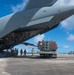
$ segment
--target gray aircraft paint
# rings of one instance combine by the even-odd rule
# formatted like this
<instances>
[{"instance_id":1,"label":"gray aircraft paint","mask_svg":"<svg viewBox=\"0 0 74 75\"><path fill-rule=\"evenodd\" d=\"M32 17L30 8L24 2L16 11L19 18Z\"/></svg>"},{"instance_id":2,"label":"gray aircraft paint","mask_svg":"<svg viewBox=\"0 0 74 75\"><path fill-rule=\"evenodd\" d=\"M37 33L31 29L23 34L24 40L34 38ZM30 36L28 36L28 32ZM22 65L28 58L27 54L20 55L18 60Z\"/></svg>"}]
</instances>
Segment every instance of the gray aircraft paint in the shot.
<instances>
[{"instance_id":1,"label":"gray aircraft paint","mask_svg":"<svg viewBox=\"0 0 74 75\"><path fill-rule=\"evenodd\" d=\"M69 17L70 14L70 16L74 14L74 7L73 9L74 6L62 6L60 7L45 7L39 10L33 17L27 26L30 26L38 24L43 23L49 22L49 24L51 20L55 18L56 14L58 17L58 15L62 15L57 18L54 20L58 19L60 19L55 22L56 24L54 24L55 26L57 24L63 20L60 18L64 18L65 19ZM70 13L66 15L68 16L66 18L65 15L63 17L62 14L66 14L64 13ZM53 26L53 24L52 23L54 22L52 21L51 25ZM60 20L60 21L59 22L59 20Z\"/></svg>"},{"instance_id":2,"label":"gray aircraft paint","mask_svg":"<svg viewBox=\"0 0 74 75\"><path fill-rule=\"evenodd\" d=\"M29 0L26 6L23 11L22 11L15 13L11 14L13 15L9 15L5 17L4 16L2 20L0 17L0 24L1 28L0 33L0 38L4 37L4 36L13 31L17 29L25 27L30 21L31 19L35 14L38 10L45 6L53 5L57 0ZM35 2L34 1L38 2L38 3L34 4ZM39 2L41 3L39 6ZM49 4L48 5L48 3L49 3ZM5 20L6 20L6 21L5 22ZM3 24L3 22L4 22L4 23Z\"/></svg>"},{"instance_id":3,"label":"gray aircraft paint","mask_svg":"<svg viewBox=\"0 0 74 75\"><path fill-rule=\"evenodd\" d=\"M7 18L5 17L3 17L2 21L0 18L1 22L0 20L1 24L0 25L2 27L0 31L0 38L4 37L4 36L13 31L17 29L25 27L30 21L31 19L37 11L41 8L45 6L48 6L54 4L55 1L58 1L56 0L39 0L41 1L35 0L29 0L24 10L16 13L12 13L14 14L10 16L8 14ZM34 4L33 6L34 1L38 2L39 3L40 2L42 4L38 5L40 4ZM5 24L3 24L1 23L5 21L5 20L6 18L6 20ZM49 4L48 5L48 3L49 3ZM30 6L31 6L31 7L30 8Z\"/></svg>"},{"instance_id":4,"label":"gray aircraft paint","mask_svg":"<svg viewBox=\"0 0 74 75\"><path fill-rule=\"evenodd\" d=\"M9 14L11 15L8 15L4 17L0 18L0 32L3 30L10 19L13 15L14 14Z\"/></svg>"},{"instance_id":5,"label":"gray aircraft paint","mask_svg":"<svg viewBox=\"0 0 74 75\"><path fill-rule=\"evenodd\" d=\"M22 11L15 13L12 14L4 17L2 18L0 18L0 38L1 38L13 31L18 30L16 29L22 28L22 29L26 27L29 28L27 27L31 26L29 27L37 25L35 26L38 27L38 28L42 26L42 28L44 24L45 26L45 22L47 27L48 26L50 29L53 25L54 26L62 21L67 18L74 14L74 6L65 6L55 7L50 5L53 5L57 0L29 0L26 6L23 11ZM42 5L39 5L39 1L41 4ZM36 4L34 4L35 2L36 1ZM40 24L41 26L39 26Z\"/></svg>"}]
</instances>

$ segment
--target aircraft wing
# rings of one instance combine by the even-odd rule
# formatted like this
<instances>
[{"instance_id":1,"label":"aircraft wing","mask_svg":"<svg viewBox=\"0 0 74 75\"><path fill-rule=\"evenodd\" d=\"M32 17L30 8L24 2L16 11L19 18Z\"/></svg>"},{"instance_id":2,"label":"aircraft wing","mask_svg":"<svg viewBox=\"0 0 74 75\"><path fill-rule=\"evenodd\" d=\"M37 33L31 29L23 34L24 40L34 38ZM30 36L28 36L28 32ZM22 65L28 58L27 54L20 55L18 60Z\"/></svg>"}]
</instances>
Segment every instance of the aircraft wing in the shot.
<instances>
[{"instance_id":1,"label":"aircraft wing","mask_svg":"<svg viewBox=\"0 0 74 75\"><path fill-rule=\"evenodd\" d=\"M52 6L57 0L29 0L25 7L25 9L29 9L40 8L48 6Z\"/></svg>"},{"instance_id":2,"label":"aircraft wing","mask_svg":"<svg viewBox=\"0 0 74 75\"><path fill-rule=\"evenodd\" d=\"M0 28L1 26L0 31L0 39L2 43L0 47L1 50L10 48L11 45L13 47L15 45L20 44L20 43L29 39L33 37L38 34L45 32L47 30L42 29L44 30L33 30L29 31L31 30L27 31L29 30L22 32L16 32L16 30L20 29L25 28L32 18L37 12L37 11L43 7L51 6L58 0L28 0L28 1L25 7L22 11L11 14L4 17L0 18Z\"/></svg>"},{"instance_id":3,"label":"aircraft wing","mask_svg":"<svg viewBox=\"0 0 74 75\"><path fill-rule=\"evenodd\" d=\"M17 29L25 27L30 21L31 19L35 14L38 10L39 9L43 7L46 6L50 6L54 4L57 0L29 0L26 5L23 11L11 14L12 15L8 15L2 18L0 18L0 28L1 26L0 31L0 38L1 38L10 33L13 31L17 30ZM30 9L34 9L35 8L35 10L28 10ZM38 9L36 10L37 7ZM23 15L24 15L24 16L23 17Z\"/></svg>"}]
</instances>

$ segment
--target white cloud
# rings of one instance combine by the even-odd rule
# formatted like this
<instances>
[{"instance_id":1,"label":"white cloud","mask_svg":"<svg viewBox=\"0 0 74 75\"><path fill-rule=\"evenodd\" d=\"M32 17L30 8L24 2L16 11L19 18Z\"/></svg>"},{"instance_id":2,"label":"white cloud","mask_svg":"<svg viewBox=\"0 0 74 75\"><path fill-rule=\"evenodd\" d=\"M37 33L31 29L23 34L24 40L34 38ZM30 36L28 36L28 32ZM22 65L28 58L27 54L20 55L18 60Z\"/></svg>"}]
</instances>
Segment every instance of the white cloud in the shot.
<instances>
[{"instance_id":1,"label":"white cloud","mask_svg":"<svg viewBox=\"0 0 74 75\"><path fill-rule=\"evenodd\" d=\"M67 33L65 34L69 35L71 33L67 31Z\"/></svg>"},{"instance_id":2,"label":"white cloud","mask_svg":"<svg viewBox=\"0 0 74 75\"><path fill-rule=\"evenodd\" d=\"M43 40L45 36L44 34L40 35L39 35L34 38L34 40L37 44L38 42Z\"/></svg>"},{"instance_id":3,"label":"white cloud","mask_svg":"<svg viewBox=\"0 0 74 75\"><path fill-rule=\"evenodd\" d=\"M67 39L69 41L74 41L74 35L72 34L70 34Z\"/></svg>"},{"instance_id":4,"label":"white cloud","mask_svg":"<svg viewBox=\"0 0 74 75\"><path fill-rule=\"evenodd\" d=\"M59 0L54 4L57 5L74 5L74 0Z\"/></svg>"},{"instance_id":5,"label":"white cloud","mask_svg":"<svg viewBox=\"0 0 74 75\"><path fill-rule=\"evenodd\" d=\"M61 27L67 30L74 30L74 14L73 16L65 20L61 23Z\"/></svg>"},{"instance_id":6,"label":"white cloud","mask_svg":"<svg viewBox=\"0 0 74 75\"><path fill-rule=\"evenodd\" d=\"M67 30L74 30L74 16L71 17L65 20L61 23L61 27ZM60 6L64 6L67 5L65 6L70 5L74 5L74 0L58 0L55 4L55 5Z\"/></svg>"},{"instance_id":7,"label":"white cloud","mask_svg":"<svg viewBox=\"0 0 74 75\"><path fill-rule=\"evenodd\" d=\"M16 5L17 6L12 5L11 8L14 13L19 11L23 10L24 6L25 8L26 2L29 0L22 0L22 2L21 3Z\"/></svg>"},{"instance_id":8,"label":"white cloud","mask_svg":"<svg viewBox=\"0 0 74 75\"><path fill-rule=\"evenodd\" d=\"M62 47L65 49L69 49L70 47L71 46L66 46L68 45Z\"/></svg>"}]
</instances>

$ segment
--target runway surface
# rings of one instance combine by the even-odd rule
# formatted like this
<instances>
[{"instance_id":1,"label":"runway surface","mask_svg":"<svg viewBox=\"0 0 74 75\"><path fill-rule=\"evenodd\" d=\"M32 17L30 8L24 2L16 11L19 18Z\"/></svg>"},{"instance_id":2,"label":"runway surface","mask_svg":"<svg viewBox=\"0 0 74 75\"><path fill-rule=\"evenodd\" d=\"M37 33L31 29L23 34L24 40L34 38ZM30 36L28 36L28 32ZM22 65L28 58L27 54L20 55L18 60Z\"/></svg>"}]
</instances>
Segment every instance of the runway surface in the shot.
<instances>
[{"instance_id":1,"label":"runway surface","mask_svg":"<svg viewBox=\"0 0 74 75\"><path fill-rule=\"evenodd\" d=\"M30 56L32 55L27 55L27 57L23 57L13 58L3 58L2 62L1 60L0 63L0 75L74 75L74 55L58 55L58 58L56 59L40 58L39 55L34 55L34 57Z\"/></svg>"}]
</instances>

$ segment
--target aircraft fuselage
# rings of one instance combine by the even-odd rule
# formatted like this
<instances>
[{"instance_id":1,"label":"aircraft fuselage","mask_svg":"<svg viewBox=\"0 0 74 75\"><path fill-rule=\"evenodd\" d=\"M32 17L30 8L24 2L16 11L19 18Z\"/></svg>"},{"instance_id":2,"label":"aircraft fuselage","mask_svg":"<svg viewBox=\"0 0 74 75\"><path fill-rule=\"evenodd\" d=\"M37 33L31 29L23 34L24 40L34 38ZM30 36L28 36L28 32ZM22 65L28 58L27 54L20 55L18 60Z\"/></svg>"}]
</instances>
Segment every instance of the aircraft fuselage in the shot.
<instances>
[{"instance_id":1,"label":"aircraft fuselage","mask_svg":"<svg viewBox=\"0 0 74 75\"><path fill-rule=\"evenodd\" d=\"M58 26L60 22L61 22L67 18L73 15L74 13L74 6L61 6L57 7L56 5L56 7L52 6L51 7L47 6L48 7L37 8L24 10L16 13L11 14L7 16L0 18L0 48L3 49L8 48L12 46L14 46L21 43L22 42L31 38L34 36L38 35L36 34L41 34L46 32Z\"/></svg>"}]
</instances>

